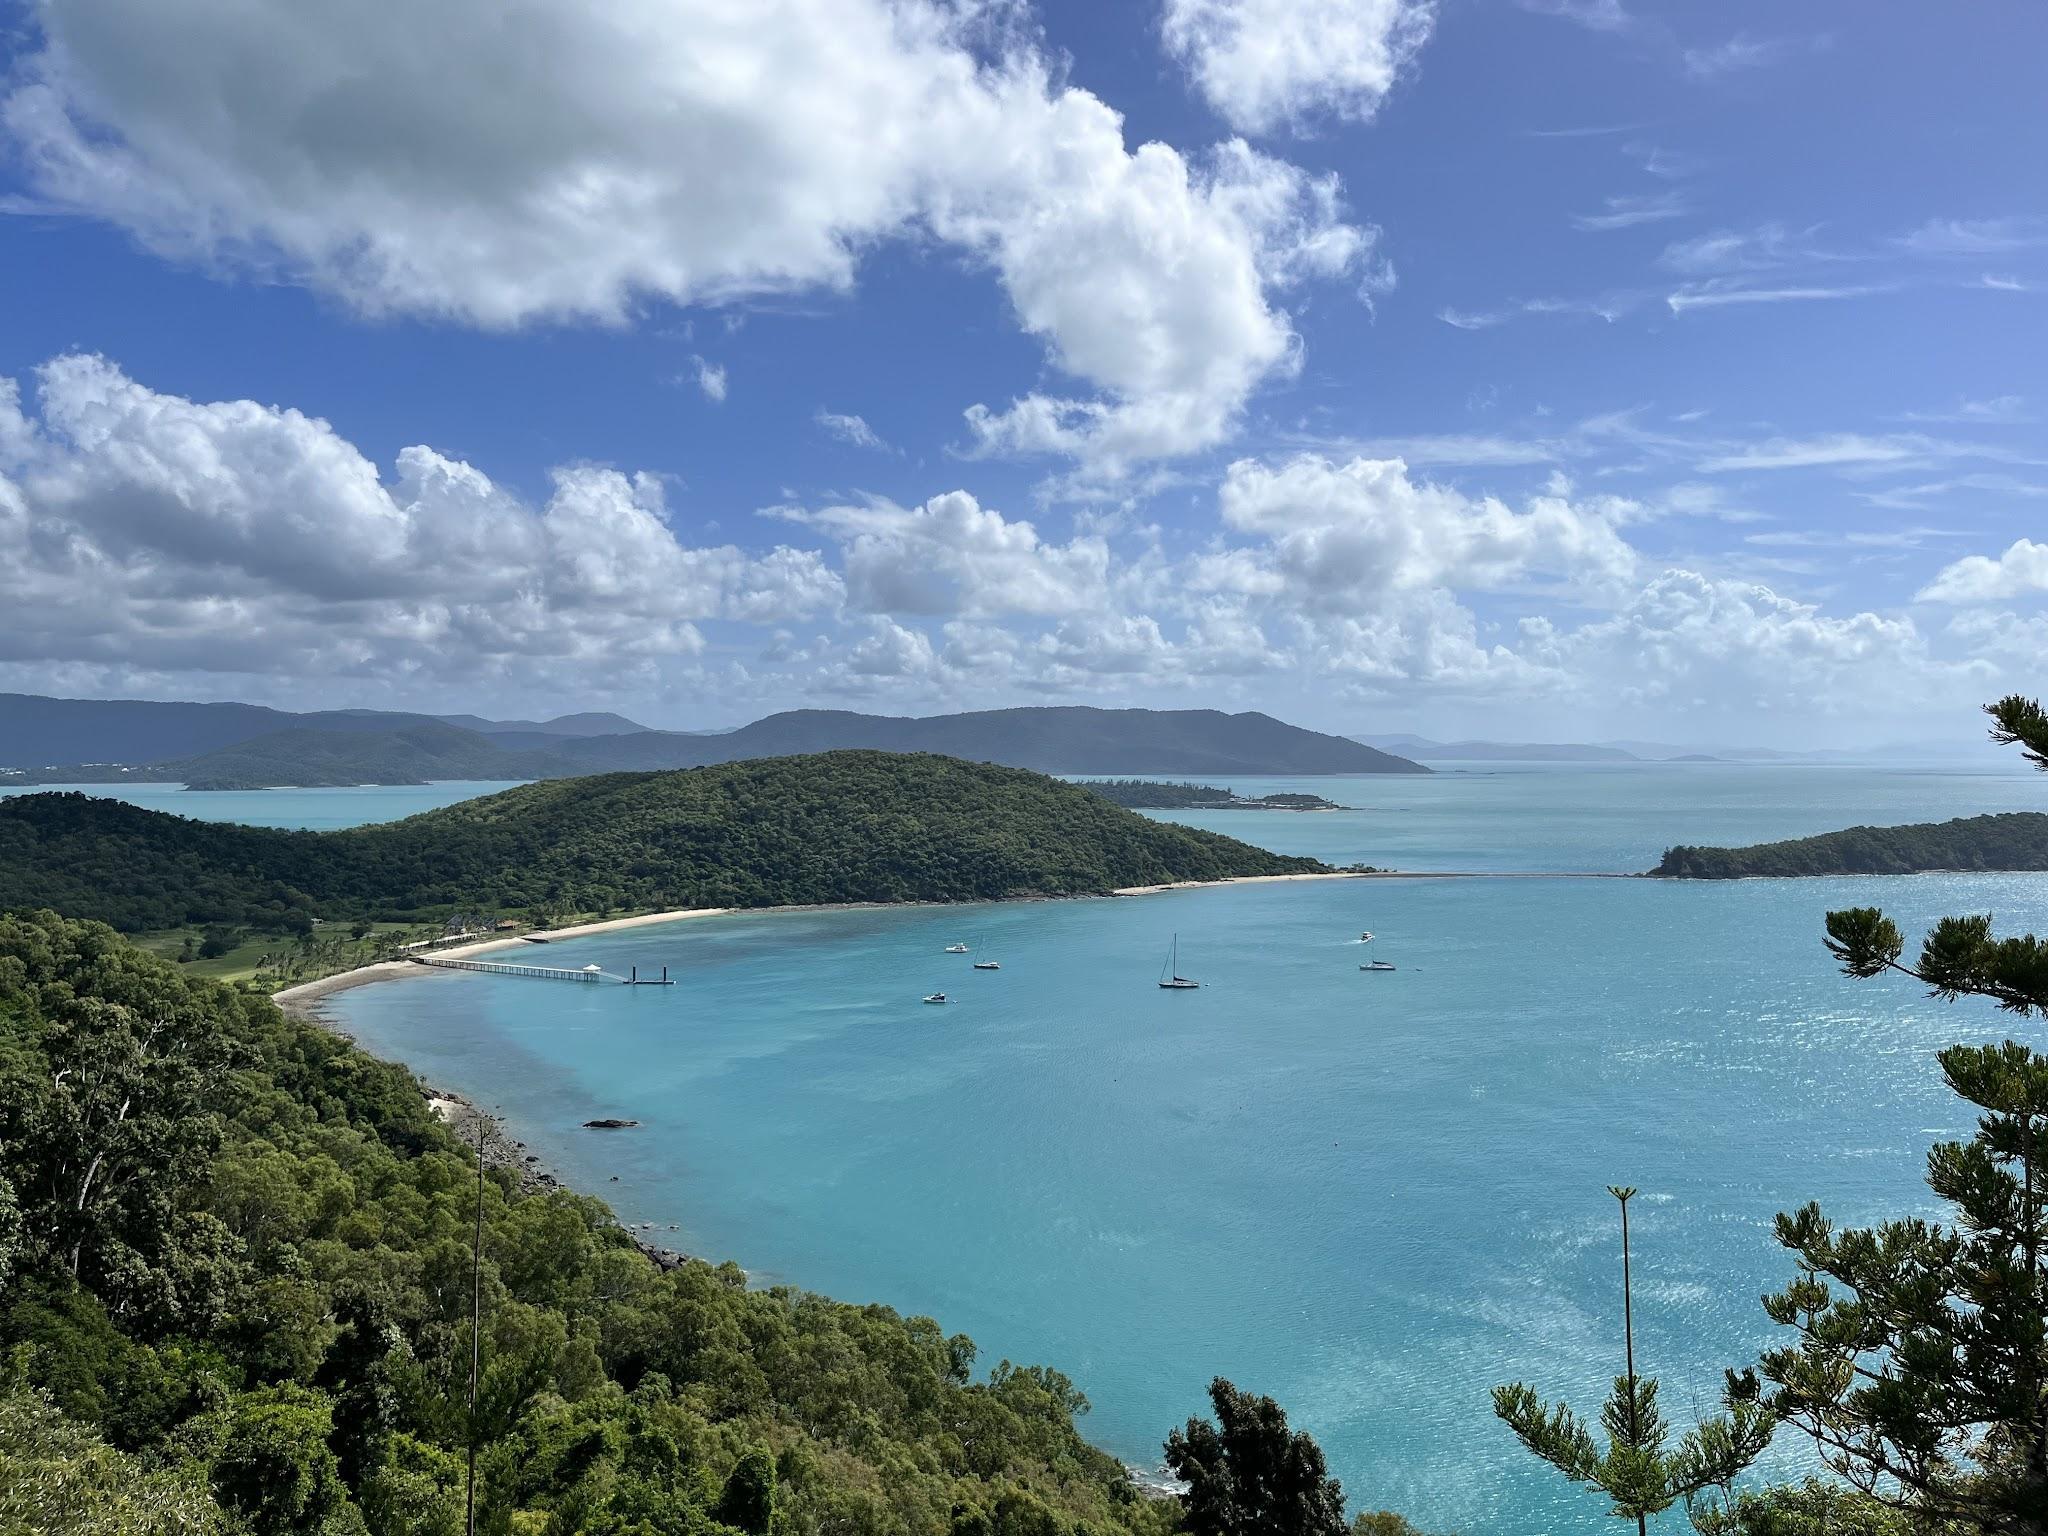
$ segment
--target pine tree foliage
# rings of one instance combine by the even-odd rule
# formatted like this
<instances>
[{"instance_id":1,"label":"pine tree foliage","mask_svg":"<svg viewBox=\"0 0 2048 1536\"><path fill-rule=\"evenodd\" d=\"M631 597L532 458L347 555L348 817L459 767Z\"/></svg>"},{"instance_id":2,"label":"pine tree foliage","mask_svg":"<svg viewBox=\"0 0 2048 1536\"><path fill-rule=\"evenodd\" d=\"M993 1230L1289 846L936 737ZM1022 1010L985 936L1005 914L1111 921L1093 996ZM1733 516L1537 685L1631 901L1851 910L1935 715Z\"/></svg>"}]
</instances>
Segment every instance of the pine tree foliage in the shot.
<instances>
[{"instance_id":1,"label":"pine tree foliage","mask_svg":"<svg viewBox=\"0 0 2048 1536\"><path fill-rule=\"evenodd\" d=\"M1271 1398L1241 1391L1220 1376L1209 1387L1216 1421L1191 1418L1183 1429L1173 1431L1165 1445L1166 1464L1187 1486L1182 1499L1184 1529L1193 1536L1346 1536L1343 1491L1338 1481L1328 1476L1322 1450L1308 1433L1291 1431L1284 1410Z\"/></svg>"},{"instance_id":2,"label":"pine tree foliage","mask_svg":"<svg viewBox=\"0 0 2048 1536\"><path fill-rule=\"evenodd\" d=\"M1825 1463L1863 1494L1927 1522L1986 1536L2041 1536L2048 1531L2048 1056L2011 1039L1995 1045L1950 1047L1937 1057L1948 1087L1982 1112L1971 1140L1938 1144L1929 1152L1927 1184L1955 1213L1949 1224L1913 1218L1864 1229L1838 1229L1814 1204L1778 1219L1778 1239L1799 1258L1799 1277L1764 1303L1773 1320L1795 1331L1797 1341L1765 1353L1761 1367L1773 1410L1811 1436ZM1943 917L1910 963L1898 925L1874 907L1829 913L1826 943L1847 974L1864 979L1895 971L1916 978L1940 999L1981 998L2027 1020L2048 1015L2048 946L2035 936L1998 938L1985 915ZM1989 707L1993 738L2048 769L2048 717L2036 701L2013 696Z\"/></svg>"}]
</instances>

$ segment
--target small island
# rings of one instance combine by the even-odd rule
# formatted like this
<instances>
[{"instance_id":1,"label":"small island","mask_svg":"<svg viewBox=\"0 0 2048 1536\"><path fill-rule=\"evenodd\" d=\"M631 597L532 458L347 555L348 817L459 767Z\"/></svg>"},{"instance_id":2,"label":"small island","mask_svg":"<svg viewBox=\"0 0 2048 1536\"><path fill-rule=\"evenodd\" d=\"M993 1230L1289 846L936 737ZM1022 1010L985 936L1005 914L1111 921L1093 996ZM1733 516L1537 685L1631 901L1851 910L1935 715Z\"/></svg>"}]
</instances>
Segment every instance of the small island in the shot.
<instances>
[{"instance_id":1,"label":"small island","mask_svg":"<svg viewBox=\"0 0 2048 1536\"><path fill-rule=\"evenodd\" d=\"M1120 779L1087 782L1082 786L1127 809L1329 811L1343 808L1334 802L1312 793L1278 793L1257 797L1243 797L1226 788L1183 782Z\"/></svg>"},{"instance_id":2,"label":"small island","mask_svg":"<svg viewBox=\"0 0 2048 1536\"><path fill-rule=\"evenodd\" d=\"M1822 835L1735 848L1680 845L1670 848L1650 875L1664 878L1715 879L1921 873L1942 871L2021 872L2048 871L2048 813L2022 812L1953 819L1947 822L1885 827L1861 826Z\"/></svg>"}]
</instances>

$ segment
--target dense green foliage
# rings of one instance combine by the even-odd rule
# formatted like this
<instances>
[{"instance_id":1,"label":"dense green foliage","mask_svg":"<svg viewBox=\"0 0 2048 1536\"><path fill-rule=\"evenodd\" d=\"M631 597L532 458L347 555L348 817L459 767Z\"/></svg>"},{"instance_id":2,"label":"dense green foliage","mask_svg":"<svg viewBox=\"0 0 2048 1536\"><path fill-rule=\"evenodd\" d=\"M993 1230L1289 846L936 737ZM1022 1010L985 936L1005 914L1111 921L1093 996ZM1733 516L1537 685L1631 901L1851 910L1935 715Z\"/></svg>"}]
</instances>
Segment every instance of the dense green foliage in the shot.
<instances>
[{"instance_id":1,"label":"dense green foliage","mask_svg":"<svg viewBox=\"0 0 2048 1536\"><path fill-rule=\"evenodd\" d=\"M1943 1536L1942 1528L1909 1521L1905 1515L1856 1490L1810 1478L1803 1483L1740 1493L1726 1508L1704 1508L1693 1513L1694 1524L1702 1536Z\"/></svg>"},{"instance_id":2,"label":"dense green foliage","mask_svg":"<svg viewBox=\"0 0 2048 1536\"><path fill-rule=\"evenodd\" d=\"M286 928L309 914L396 919L460 910L610 910L1079 895L1176 880L1321 870L1314 860L1283 857L1214 834L1148 820L1075 786L1029 772L930 756L843 752L652 774L620 774L531 784L393 823L324 834L194 821L82 795L27 795L0 801L0 900L103 920L130 932L216 922Z\"/></svg>"},{"instance_id":3,"label":"dense green foliage","mask_svg":"<svg viewBox=\"0 0 2048 1536\"><path fill-rule=\"evenodd\" d=\"M1668 850L1652 875L1679 878L1793 877L1850 874L1901 874L1941 870L2048 871L2048 814L2021 812L1892 827L1857 827L1825 835L1738 848L1677 846Z\"/></svg>"},{"instance_id":4,"label":"dense green foliage","mask_svg":"<svg viewBox=\"0 0 2048 1536\"><path fill-rule=\"evenodd\" d=\"M1328 1475L1321 1449L1309 1435L1290 1430L1284 1410L1273 1399L1243 1392L1220 1376L1209 1387L1216 1421L1194 1418L1168 1436L1165 1464L1187 1485L1183 1498L1187 1530L1197 1536L1346 1536L1342 1485Z\"/></svg>"},{"instance_id":5,"label":"dense green foliage","mask_svg":"<svg viewBox=\"0 0 2048 1536\"><path fill-rule=\"evenodd\" d=\"M22 1529L20 1512L65 1489L65 1509L103 1507L109 1521L77 1530L200 1531L208 1526L174 1518L212 1501L251 1532L454 1532L462 1510L475 1171L408 1077L255 997L187 978L99 926L43 916L0 917L0 1171L20 1193L20 1251L0 1308L0 1342L18 1379L0 1405L0 1530ZM972 1345L929 1322L784 1289L750 1291L737 1268L692 1262L666 1272L635 1248L598 1202L565 1193L518 1195L508 1174L483 1181L483 1385L476 1420L482 1529L494 1533L889 1532L1001 1536L1144 1535L1172 1528L1178 1506L1140 1496L1121 1467L1075 1432L1086 1401L1058 1371L1003 1365L971 1382ZM148 1506L172 1512L117 1524L114 1511Z\"/></svg>"},{"instance_id":6,"label":"dense green foliage","mask_svg":"<svg viewBox=\"0 0 2048 1536\"><path fill-rule=\"evenodd\" d=\"M1335 808L1334 803L1313 794L1276 793L1252 798L1241 797L1229 789L1190 783L1124 779L1084 782L1084 787L1119 805L1133 809L1267 809L1296 810Z\"/></svg>"}]
</instances>

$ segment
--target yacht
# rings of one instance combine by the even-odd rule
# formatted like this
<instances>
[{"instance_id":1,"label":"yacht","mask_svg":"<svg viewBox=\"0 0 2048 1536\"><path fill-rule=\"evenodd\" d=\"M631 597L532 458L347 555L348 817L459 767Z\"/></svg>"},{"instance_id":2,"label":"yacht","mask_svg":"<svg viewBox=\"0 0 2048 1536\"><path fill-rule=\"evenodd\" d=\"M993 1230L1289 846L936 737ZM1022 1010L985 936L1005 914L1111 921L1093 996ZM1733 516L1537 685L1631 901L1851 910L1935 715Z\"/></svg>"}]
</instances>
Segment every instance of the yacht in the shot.
<instances>
[{"instance_id":1,"label":"yacht","mask_svg":"<svg viewBox=\"0 0 2048 1536\"><path fill-rule=\"evenodd\" d=\"M1201 986L1199 982L1183 977L1178 973L1177 956L1177 933L1175 933L1166 964L1162 971L1158 984L1161 989L1195 989Z\"/></svg>"},{"instance_id":2,"label":"yacht","mask_svg":"<svg viewBox=\"0 0 2048 1536\"><path fill-rule=\"evenodd\" d=\"M936 992L923 997L922 1002L929 1005L942 1005L948 1002L947 994L940 992Z\"/></svg>"},{"instance_id":3,"label":"yacht","mask_svg":"<svg viewBox=\"0 0 2048 1536\"><path fill-rule=\"evenodd\" d=\"M947 946L944 952L950 954L964 954L969 952L970 946L963 942Z\"/></svg>"}]
</instances>

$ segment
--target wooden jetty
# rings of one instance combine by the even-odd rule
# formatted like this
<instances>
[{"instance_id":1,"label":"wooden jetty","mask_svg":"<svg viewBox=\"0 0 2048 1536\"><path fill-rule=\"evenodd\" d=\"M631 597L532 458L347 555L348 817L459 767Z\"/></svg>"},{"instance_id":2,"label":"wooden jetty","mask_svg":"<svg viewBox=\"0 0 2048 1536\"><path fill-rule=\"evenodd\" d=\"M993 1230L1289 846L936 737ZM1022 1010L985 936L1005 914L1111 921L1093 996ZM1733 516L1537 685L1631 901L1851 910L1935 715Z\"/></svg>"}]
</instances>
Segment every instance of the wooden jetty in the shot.
<instances>
[{"instance_id":1,"label":"wooden jetty","mask_svg":"<svg viewBox=\"0 0 2048 1536\"><path fill-rule=\"evenodd\" d=\"M589 983L623 979L608 976L600 967L593 965L578 969L533 966L425 955L411 956L414 963L434 967L542 979Z\"/></svg>"}]
</instances>

